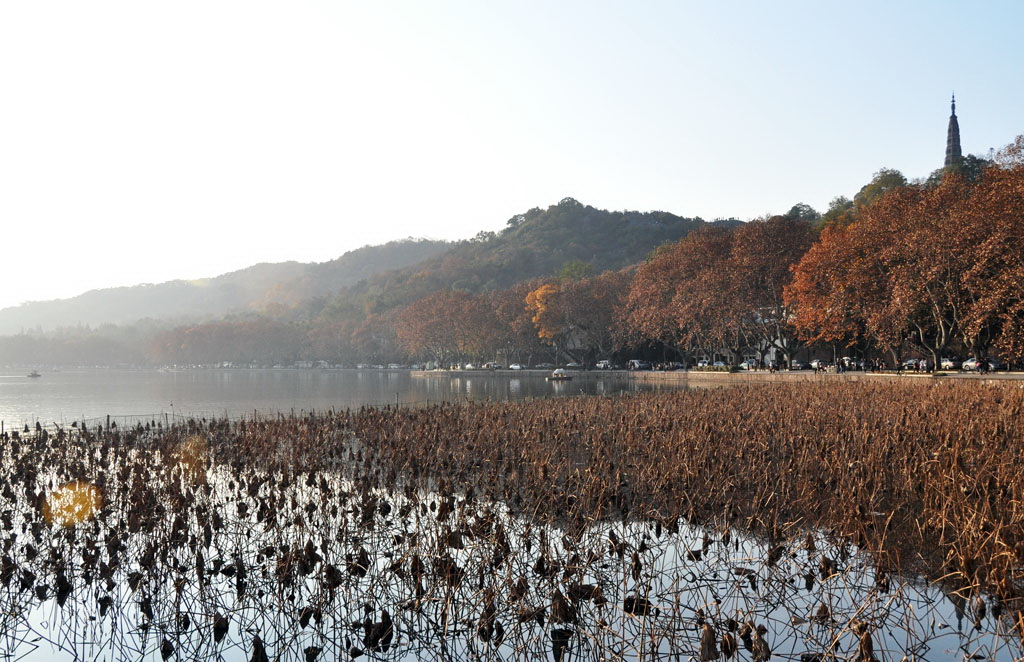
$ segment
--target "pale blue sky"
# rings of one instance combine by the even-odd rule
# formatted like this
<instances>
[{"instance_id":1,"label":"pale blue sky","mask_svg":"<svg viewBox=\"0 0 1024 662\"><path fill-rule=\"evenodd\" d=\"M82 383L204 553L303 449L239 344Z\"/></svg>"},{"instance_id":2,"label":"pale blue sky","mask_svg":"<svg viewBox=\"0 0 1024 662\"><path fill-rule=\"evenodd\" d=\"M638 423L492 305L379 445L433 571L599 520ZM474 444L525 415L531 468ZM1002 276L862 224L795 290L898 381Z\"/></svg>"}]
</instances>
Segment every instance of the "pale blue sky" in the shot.
<instances>
[{"instance_id":1,"label":"pale blue sky","mask_svg":"<svg viewBox=\"0 0 1024 662\"><path fill-rule=\"evenodd\" d=\"M1024 18L1022 2L491 2L345 2L333 0L124 2L0 2L0 214L6 275L0 290L0 306L74 295L91 288L211 276L262 261L326 261L356 247L411 236L456 239L503 227L507 219L534 206L545 207L567 196L603 209L663 210L686 216L755 218L805 202L824 212L833 196L854 194L880 167L898 168L911 178L924 177L942 163L951 92L956 91L964 152L985 155L1024 133L1020 27Z\"/></svg>"}]
</instances>

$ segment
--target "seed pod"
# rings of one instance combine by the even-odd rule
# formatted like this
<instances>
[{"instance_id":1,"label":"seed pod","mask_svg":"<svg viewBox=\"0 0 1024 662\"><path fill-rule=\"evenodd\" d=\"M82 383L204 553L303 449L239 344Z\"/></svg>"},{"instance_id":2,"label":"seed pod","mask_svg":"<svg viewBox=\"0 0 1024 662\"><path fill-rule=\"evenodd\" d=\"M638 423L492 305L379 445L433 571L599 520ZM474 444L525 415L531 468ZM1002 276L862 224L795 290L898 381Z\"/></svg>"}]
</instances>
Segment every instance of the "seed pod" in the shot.
<instances>
[{"instance_id":1,"label":"seed pod","mask_svg":"<svg viewBox=\"0 0 1024 662\"><path fill-rule=\"evenodd\" d=\"M717 646L717 638L714 629L710 623L705 622L702 629L700 648L699 654L700 662L711 662L719 659L719 652Z\"/></svg>"}]
</instances>

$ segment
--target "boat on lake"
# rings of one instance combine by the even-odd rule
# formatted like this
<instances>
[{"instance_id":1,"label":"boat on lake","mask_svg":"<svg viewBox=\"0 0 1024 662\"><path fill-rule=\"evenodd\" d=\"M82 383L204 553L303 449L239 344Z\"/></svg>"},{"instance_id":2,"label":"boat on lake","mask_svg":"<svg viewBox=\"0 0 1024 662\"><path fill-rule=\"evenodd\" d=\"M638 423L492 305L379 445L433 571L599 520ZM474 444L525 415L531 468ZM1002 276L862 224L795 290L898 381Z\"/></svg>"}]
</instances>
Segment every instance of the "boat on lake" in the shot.
<instances>
[{"instance_id":1,"label":"boat on lake","mask_svg":"<svg viewBox=\"0 0 1024 662\"><path fill-rule=\"evenodd\" d=\"M546 381L567 381L572 380L572 376L563 369L559 368L554 370L550 376L546 377Z\"/></svg>"},{"instance_id":2,"label":"boat on lake","mask_svg":"<svg viewBox=\"0 0 1024 662\"><path fill-rule=\"evenodd\" d=\"M34 370L27 375L27 377L32 378L37 378L41 377L41 375L38 371Z\"/></svg>"}]
</instances>

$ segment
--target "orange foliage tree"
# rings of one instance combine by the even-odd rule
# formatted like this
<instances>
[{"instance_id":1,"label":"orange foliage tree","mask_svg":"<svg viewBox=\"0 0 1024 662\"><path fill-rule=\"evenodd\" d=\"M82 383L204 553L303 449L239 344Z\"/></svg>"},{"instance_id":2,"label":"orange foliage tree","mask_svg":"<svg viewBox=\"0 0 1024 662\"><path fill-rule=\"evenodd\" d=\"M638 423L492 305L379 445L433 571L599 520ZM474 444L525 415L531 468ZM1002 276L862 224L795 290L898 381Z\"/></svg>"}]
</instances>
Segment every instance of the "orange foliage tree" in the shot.
<instances>
[{"instance_id":1,"label":"orange foliage tree","mask_svg":"<svg viewBox=\"0 0 1024 662\"><path fill-rule=\"evenodd\" d=\"M809 247L814 235L812 227L801 219L775 217L748 223L733 230L710 228L693 233L677 243L658 252L638 269L622 308L621 320L634 339L655 339L686 352L695 351L708 355L726 351L736 363L745 349L763 351L773 346L788 356L795 347L795 336L782 292L790 278L790 267Z\"/></svg>"},{"instance_id":2,"label":"orange foliage tree","mask_svg":"<svg viewBox=\"0 0 1024 662\"><path fill-rule=\"evenodd\" d=\"M808 250L815 238L815 231L809 223L801 219L784 216L775 216L767 219L753 221L735 229L730 255L727 264L731 274L730 295L736 299L738 308L746 313L742 323L754 340L758 349L774 348L782 354L786 363L791 361L793 352L801 346L792 323L792 316L784 298L784 289L792 279L792 266L798 262Z\"/></svg>"},{"instance_id":3,"label":"orange foliage tree","mask_svg":"<svg viewBox=\"0 0 1024 662\"><path fill-rule=\"evenodd\" d=\"M503 356L506 363L531 363L532 355L542 349L532 318L532 314L524 305L525 298L539 285L534 282L523 282L515 286L488 294L497 325L495 337L495 355Z\"/></svg>"},{"instance_id":4,"label":"orange foliage tree","mask_svg":"<svg viewBox=\"0 0 1024 662\"><path fill-rule=\"evenodd\" d=\"M794 324L807 339L852 344L862 333L898 358L904 344L930 355L936 364L955 341L979 357L993 346L1015 357L1024 353L1021 336L1024 305L1021 299L1024 271L1024 168L1011 157L985 171L978 181L971 182L955 174L947 174L936 187L909 186L895 189L862 209L857 221L847 227L829 227L794 269L794 281L786 290L786 300L795 310Z\"/></svg>"},{"instance_id":5,"label":"orange foliage tree","mask_svg":"<svg viewBox=\"0 0 1024 662\"><path fill-rule=\"evenodd\" d=\"M888 294L890 270L881 250L896 241L897 232L887 224L859 221L847 226L831 226L824 228L820 238L793 268L793 280L784 290L785 301L793 313L790 321L799 335L807 341L836 344L848 347L864 341L871 341L880 348L891 352L894 360L899 357L899 349L904 333L903 323L894 324L892 318L884 314ZM883 202L878 202L870 208L875 209Z\"/></svg>"},{"instance_id":6,"label":"orange foliage tree","mask_svg":"<svg viewBox=\"0 0 1024 662\"><path fill-rule=\"evenodd\" d=\"M396 315L395 328L398 341L411 355L427 355L440 366L445 366L454 361L460 363L468 356L480 355L493 340L496 324L493 311L484 299L462 290L441 290L415 301L404 308Z\"/></svg>"},{"instance_id":7,"label":"orange foliage tree","mask_svg":"<svg viewBox=\"0 0 1024 662\"><path fill-rule=\"evenodd\" d=\"M972 219L968 224L978 228L968 241L970 259L963 277L964 287L972 294L971 303L962 319L962 333L965 344L980 356L985 350L984 342L990 339L993 347L1007 357L1024 357L1024 135L1019 137L997 155L996 166L986 169L984 176L972 192L971 205L963 205L960 214Z\"/></svg>"},{"instance_id":8,"label":"orange foliage tree","mask_svg":"<svg viewBox=\"0 0 1024 662\"><path fill-rule=\"evenodd\" d=\"M577 361L600 354L609 356L614 350L617 342L615 314L622 303L629 286L630 276L627 271L608 271L592 278L577 280L564 279L558 283L545 283L529 292L525 299L526 307L540 339Z\"/></svg>"},{"instance_id":9,"label":"orange foliage tree","mask_svg":"<svg viewBox=\"0 0 1024 662\"><path fill-rule=\"evenodd\" d=\"M711 354L722 348L742 344L737 333L735 301L724 295L729 287L728 271L725 267L731 248L733 232L720 228L707 228L691 234L675 244L661 249L637 270L621 311L621 321L633 340L655 339L685 352L694 350Z\"/></svg>"}]
</instances>

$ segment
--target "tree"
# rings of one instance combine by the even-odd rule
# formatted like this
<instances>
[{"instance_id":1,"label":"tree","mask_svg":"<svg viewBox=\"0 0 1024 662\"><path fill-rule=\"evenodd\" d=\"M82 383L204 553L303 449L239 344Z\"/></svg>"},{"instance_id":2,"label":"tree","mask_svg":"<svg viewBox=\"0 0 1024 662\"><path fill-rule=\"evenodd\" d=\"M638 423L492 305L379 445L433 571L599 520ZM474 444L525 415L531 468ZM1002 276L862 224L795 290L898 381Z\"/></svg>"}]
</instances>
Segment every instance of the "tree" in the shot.
<instances>
[{"instance_id":1,"label":"tree","mask_svg":"<svg viewBox=\"0 0 1024 662\"><path fill-rule=\"evenodd\" d=\"M360 357L360 361L381 364L393 361L397 358L399 347L396 331L395 314L382 314L370 313L353 329L351 340L356 355Z\"/></svg>"},{"instance_id":2,"label":"tree","mask_svg":"<svg viewBox=\"0 0 1024 662\"><path fill-rule=\"evenodd\" d=\"M408 305L397 314L395 322L395 334L400 345L413 355L425 355L441 366L446 366L453 362L461 363L466 356L479 353L489 340L488 336L496 325L492 323L493 313L482 300L463 290L443 290L429 295Z\"/></svg>"},{"instance_id":3,"label":"tree","mask_svg":"<svg viewBox=\"0 0 1024 662\"><path fill-rule=\"evenodd\" d=\"M733 237L733 231L718 227L710 227L690 234L682 240L657 252L649 261L639 267L626 296L622 314L623 325L636 338L657 339L686 351L695 349L709 354L727 348L736 363L746 342L742 304L733 294L734 276L729 264Z\"/></svg>"},{"instance_id":4,"label":"tree","mask_svg":"<svg viewBox=\"0 0 1024 662\"><path fill-rule=\"evenodd\" d=\"M843 226L848 225L854 221L854 202L845 196L837 196L831 201L828 209L821 219L821 226L830 226L834 225Z\"/></svg>"},{"instance_id":5,"label":"tree","mask_svg":"<svg viewBox=\"0 0 1024 662\"><path fill-rule=\"evenodd\" d=\"M541 348L537 332L532 320L532 315L524 305L527 295L539 285L533 282L525 282L509 288L491 293L489 299L495 319L498 325L495 354L504 356L506 363L532 363L531 356Z\"/></svg>"},{"instance_id":6,"label":"tree","mask_svg":"<svg viewBox=\"0 0 1024 662\"><path fill-rule=\"evenodd\" d=\"M1020 293L1024 280L1024 167L998 165L988 168L976 182L950 172L934 187L899 187L863 206L852 225L828 227L794 270L795 279L786 292L786 300L796 309L794 323L806 339L852 341L862 332L898 356L903 342L931 355L936 365L952 343L957 342L982 357L992 345L1017 356L1024 350L1024 304Z\"/></svg>"},{"instance_id":7,"label":"tree","mask_svg":"<svg viewBox=\"0 0 1024 662\"><path fill-rule=\"evenodd\" d=\"M880 348L891 351L894 359L899 358L899 345L902 339L902 329L895 330L876 324L869 328L868 321L886 299L887 273L878 251L879 246L886 245L891 239L885 228L867 227L859 222L848 226L837 225L824 228L819 239L793 268L793 280L784 290L784 299L793 313L791 322L800 337L806 341L852 346L870 338Z\"/></svg>"},{"instance_id":8,"label":"tree","mask_svg":"<svg viewBox=\"0 0 1024 662\"><path fill-rule=\"evenodd\" d=\"M596 359L596 355L609 356L614 352L620 338L616 326L616 314L624 300L632 276L627 270L619 271L607 271L593 278L567 283L558 294L563 322L569 330L572 347L579 349L592 359Z\"/></svg>"},{"instance_id":9,"label":"tree","mask_svg":"<svg viewBox=\"0 0 1024 662\"><path fill-rule=\"evenodd\" d=\"M812 207L802 202L793 206L784 216L791 220L798 220L813 224L817 222L821 219L821 214Z\"/></svg>"},{"instance_id":10,"label":"tree","mask_svg":"<svg viewBox=\"0 0 1024 662\"><path fill-rule=\"evenodd\" d=\"M963 275L963 283L971 302L962 318L962 334L965 345L973 350L976 356L983 356L989 342L1007 357L1024 357L1024 159L1019 158L1024 140L1020 137L996 156L996 165L988 169L979 184L973 187L969 204L962 204L953 212L961 218L961 224L973 230L969 236L957 238L971 243L964 244L969 262ZM1015 150L1018 158L1011 156Z\"/></svg>"},{"instance_id":11,"label":"tree","mask_svg":"<svg viewBox=\"0 0 1024 662\"><path fill-rule=\"evenodd\" d=\"M784 298L784 289L792 279L791 269L803 256L814 241L815 232L806 219L796 215L785 215L751 222L735 229L728 264L734 280L726 296L735 297L738 308L747 311L744 324L750 334L757 339L758 350L774 348L783 354L787 364L791 361L793 352L801 346L791 320L791 312Z\"/></svg>"},{"instance_id":12,"label":"tree","mask_svg":"<svg viewBox=\"0 0 1024 662\"><path fill-rule=\"evenodd\" d=\"M875 173L871 181L860 189L853 201L855 209L869 205L879 199L887 193L906 186L908 183L905 177L899 170L884 168Z\"/></svg>"},{"instance_id":13,"label":"tree","mask_svg":"<svg viewBox=\"0 0 1024 662\"><path fill-rule=\"evenodd\" d=\"M525 300L526 309L531 315L531 319L536 329L538 337L544 342L551 343L561 338L565 332L564 328L558 315L556 301L559 291L558 285L551 283L544 283L528 294Z\"/></svg>"},{"instance_id":14,"label":"tree","mask_svg":"<svg viewBox=\"0 0 1024 662\"><path fill-rule=\"evenodd\" d=\"M559 271L558 276L560 280L577 281L590 277L593 273L593 269L592 265L581 260L573 260L564 264Z\"/></svg>"},{"instance_id":15,"label":"tree","mask_svg":"<svg viewBox=\"0 0 1024 662\"><path fill-rule=\"evenodd\" d=\"M993 162L989 160L975 155L967 155L963 157L954 165L937 169L933 171L925 181L925 187L934 187L939 185L946 175L953 174L963 178L972 183L980 180L984 172Z\"/></svg>"}]
</instances>

